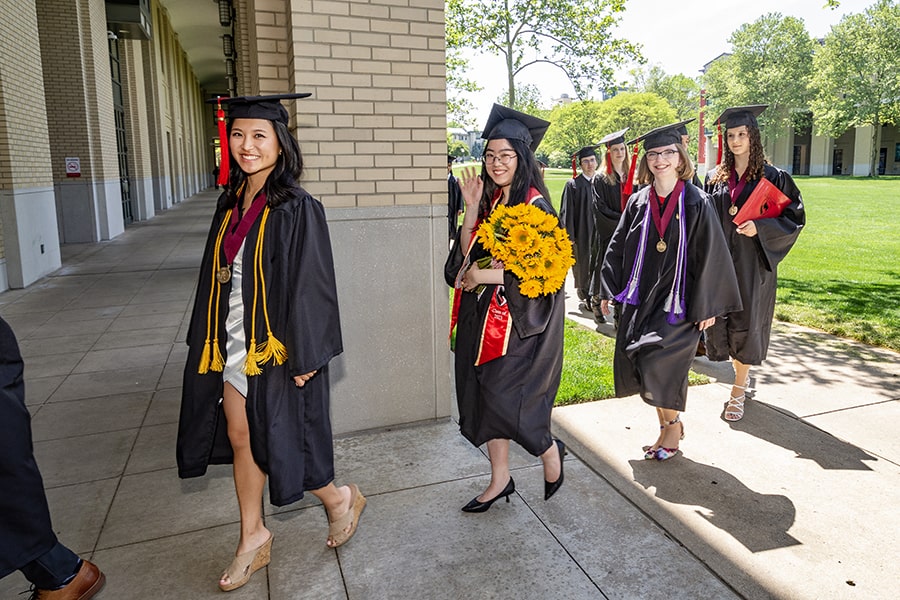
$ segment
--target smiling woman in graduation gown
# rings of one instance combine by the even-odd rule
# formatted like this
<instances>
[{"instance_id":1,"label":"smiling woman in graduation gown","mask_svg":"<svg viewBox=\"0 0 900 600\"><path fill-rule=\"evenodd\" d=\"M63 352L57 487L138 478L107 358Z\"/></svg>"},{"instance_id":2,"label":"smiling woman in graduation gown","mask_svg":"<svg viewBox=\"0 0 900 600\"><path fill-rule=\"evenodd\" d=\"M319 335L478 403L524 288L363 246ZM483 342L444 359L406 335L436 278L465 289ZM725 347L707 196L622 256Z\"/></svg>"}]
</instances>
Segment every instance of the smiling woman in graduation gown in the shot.
<instances>
[{"instance_id":1,"label":"smiling woman in graduation gown","mask_svg":"<svg viewBox=\"0 0 900 600\"><path fill-rule=\"evenodd\" d=\"M760 365L766 358L773 318L777 284L777 267L793 246L805 224L805 211L800 192L790 175L766 162L756 117L764 111L766 104L727 108L717 120L726 128L728 144L724 149L724 162L707 174L705 188L711 195L736 273L744 309L729 314L714 325L707 333L706 349L708 358L715 361L734 360L735 378L731 396L723 414L725 420L736 421L743 417L745 392L749 382L750 365ZM764 177L790 200L779 216L746 222L739 226L732 221L737 213L760 183L760 177Z\"/></svg>"}]
</instances>

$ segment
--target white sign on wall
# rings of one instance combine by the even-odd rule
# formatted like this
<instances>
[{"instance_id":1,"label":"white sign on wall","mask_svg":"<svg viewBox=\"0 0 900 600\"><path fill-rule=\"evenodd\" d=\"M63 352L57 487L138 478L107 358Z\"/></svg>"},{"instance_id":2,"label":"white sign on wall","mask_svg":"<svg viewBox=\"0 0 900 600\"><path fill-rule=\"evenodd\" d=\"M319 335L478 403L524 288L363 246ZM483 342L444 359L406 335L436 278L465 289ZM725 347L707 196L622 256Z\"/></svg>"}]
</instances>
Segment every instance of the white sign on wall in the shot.
<instances>
[{"instance_id":1,"label":"white sign on wall","mask_svg":"<svg viewBox=\"0 0 900 600\"><path fill-rule=\"evenodd\" d=\"M65 157L66 175L68 177L81 177L80 159L79 157Z\"/></svg>"}]
</instances>

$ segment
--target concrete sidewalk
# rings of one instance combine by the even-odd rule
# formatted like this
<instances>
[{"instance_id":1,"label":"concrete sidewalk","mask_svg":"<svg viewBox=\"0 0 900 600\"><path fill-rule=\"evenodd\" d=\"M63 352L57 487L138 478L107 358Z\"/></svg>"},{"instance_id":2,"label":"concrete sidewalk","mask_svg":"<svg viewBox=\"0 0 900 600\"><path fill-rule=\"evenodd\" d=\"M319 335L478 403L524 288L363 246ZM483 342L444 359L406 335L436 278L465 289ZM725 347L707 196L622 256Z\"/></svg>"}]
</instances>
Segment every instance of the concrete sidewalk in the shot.
<instances>
[{"instance_id":1,"label":"concrete sidewalk","mask_svg":"<svg viewBox=\"0 0 900 600\"><path fill-rule=\"evenodd\" d=\"M543 502L540 461L518 450L512 456L518 493L481 516L462 513L458 509L486 486L490 466L483 452L464 442L452 420L435 421L342 437L335 442L337 483L357 482L370 500L355 539L337 551L325 548L326 516L312 497L280 510L267 504L267 523L276 535L271 565L230 596L249 599L340 598L808 598L888 598L889 590L898 495L898 448L889 435L900 421L897 356L808 331L780 328L773 343L781 365L753 373L756 396L744 421L731 426L718 418L728 387L716 383L690 390L684 455L666 463L641 460L640 446L655 438L652 409L633 397L554 410L554 429L570 446L564 487L548 502ZM202 193L109 242L63 247L63 268L26 289L0 293L0 312L17 333L26 363L26 387L38 458L60 540L100 565L109 579L101 598L144 599L222 598L215 581L234 553L238 532L238 516L229 466L213 467L205 478L179 481L173 461L186 324L215 193ZM0 598L14 598L28 586L18 572L0 581ZM701 360L697 369L722 374L721 367Z\"/></svg>"}]
</instances>

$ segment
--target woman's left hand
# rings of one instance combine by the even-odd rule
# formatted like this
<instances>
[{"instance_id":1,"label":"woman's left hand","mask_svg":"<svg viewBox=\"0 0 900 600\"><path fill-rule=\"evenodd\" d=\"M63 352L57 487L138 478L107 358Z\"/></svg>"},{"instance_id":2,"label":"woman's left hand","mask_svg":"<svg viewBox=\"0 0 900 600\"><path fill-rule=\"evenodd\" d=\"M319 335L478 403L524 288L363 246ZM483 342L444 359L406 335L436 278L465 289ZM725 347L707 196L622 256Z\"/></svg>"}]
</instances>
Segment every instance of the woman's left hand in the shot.
<instances>
[{"instance_id":1,"label":"woman's left hand","mask_svg":"<svg viewBox=\"0 0 900 600\"><path fill-rule=\"evenodd\" d=\"M737 233L751 238L757 235L757 229L754 221L750 220L743 223L737 227Z\"/></svg>"},{"instance_id":2,"label":"woman's left hand","mask_svg":"<svg viewBox=\"0 0 900 600\"><path fill-rule=\"evenodd\" d=\"M717 318L713 317L708 319L701 321L697 324L699 330L702 331L710 327L715 323L716 319Z\"/></svg>"},{"instance_id":3,"label":"woman's left hand","mask_svg":"<svg viewBox=\"0 0 900 600\"><path fill-rule=\"evenodd\" d=\"M318 371L314 371L301 375L296 376L293 378L295 383L297 387L303 387L307 381L313 377Z\"/></svg>"},{"instance_id":4,"label":"woman's left hand","mask_svg":"<svg viewBox=\"0 0 900 600\"><path fill-rule=\"evenodd\" d=\"M466 291L472 291L481 283L479 279L480 272L482 271L477 263L473 263L470 267L464 274L461 283L462 289Z\"/></svg>"}]
</instances>

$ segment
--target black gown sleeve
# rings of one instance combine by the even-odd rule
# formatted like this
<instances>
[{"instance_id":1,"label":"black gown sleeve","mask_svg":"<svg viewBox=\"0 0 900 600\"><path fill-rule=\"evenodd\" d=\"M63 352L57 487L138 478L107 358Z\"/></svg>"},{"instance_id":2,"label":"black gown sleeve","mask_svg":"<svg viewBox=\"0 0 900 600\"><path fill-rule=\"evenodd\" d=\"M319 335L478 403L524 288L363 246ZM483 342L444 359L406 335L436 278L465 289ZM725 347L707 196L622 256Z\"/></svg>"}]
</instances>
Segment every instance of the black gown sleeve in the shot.
<instances>
[{"instance_id":1,"label":"black gown sleeve","mask_svg":"<svg viewBox=\"0 0 900 600\"><path fill-rule=\"evenodd\" d=\"M764 176L792 201L778 217L756 220L759 248L769 271L774 271L779 263L784 259L796 241L801 229L805 226L805 211L800 191L789 174L780 169L766 165Z\"/></svg>"}]
</instances>

